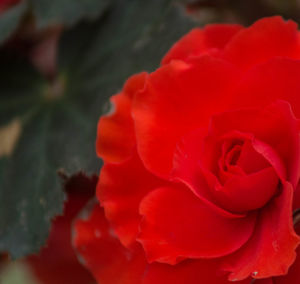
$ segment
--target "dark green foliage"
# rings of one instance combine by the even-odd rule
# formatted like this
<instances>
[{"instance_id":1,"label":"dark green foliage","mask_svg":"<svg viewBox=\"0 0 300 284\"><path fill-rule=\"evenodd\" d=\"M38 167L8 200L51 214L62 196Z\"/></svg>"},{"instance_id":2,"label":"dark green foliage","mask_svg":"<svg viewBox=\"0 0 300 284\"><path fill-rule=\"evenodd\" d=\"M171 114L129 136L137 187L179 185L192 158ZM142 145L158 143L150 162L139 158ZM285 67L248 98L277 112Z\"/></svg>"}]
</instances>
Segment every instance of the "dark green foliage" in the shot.
<instances>
[{"instance_id":1,"label":"dark green foliage","mask_svg":"<svg viewBox=\"0 0 300 284\"><path fill-rule=\"evenodd\" d=\"M93 22L85 22L64 33L59 45L58 72L56 78L50 82L46 80L28 64L13 57L5 55L1 56L0 75L0 128L4 127L17 118L21 127L21 133L11 154L0 157L0 250L8 250L15 258L37 251L46 240L51 218L61 212L64 197L57 172L58 170L68 175L82 170L89 173L98 173L100 168L100 160L96 158L95 150L96 130L98 119L105 109L108 97L120 90L127 77L135 73L143 71L152 71L157 68L162 57L171 46L194 25L184 14L182 9L171 1L163 0L120 0L114 2L102 17ZM78 16L74 16L69 23L73 23ZM61 1L61 5L71 1ZM52 2L37 0L41 3Z\"/></svg>"}]
</instances>

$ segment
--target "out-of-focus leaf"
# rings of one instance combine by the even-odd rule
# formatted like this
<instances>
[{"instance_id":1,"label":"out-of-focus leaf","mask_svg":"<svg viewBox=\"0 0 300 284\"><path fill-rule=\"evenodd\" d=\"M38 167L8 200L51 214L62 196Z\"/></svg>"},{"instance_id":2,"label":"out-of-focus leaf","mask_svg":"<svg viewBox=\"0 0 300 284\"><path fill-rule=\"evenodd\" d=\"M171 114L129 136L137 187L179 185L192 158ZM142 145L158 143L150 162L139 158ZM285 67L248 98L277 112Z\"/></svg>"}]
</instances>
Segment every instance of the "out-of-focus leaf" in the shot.
<instances>
[{"instance_id":1,"label":"out-of-focus leaf","mask_svg":"<svg viewBox=\"0 0 300 284\"><path fill-rule=\"evenodd\" d=\"M24 0L19 4L14 6L9 9L1 14L0 17L0 44L1 44L12 35L15 30L16 30L23 15L26 10L27 6Z\"/></svg>"},{"instance_id":2,"label":"out-of-focus leaf","mask_svg":"<svg viewBox=\"0 0 300 284\"><path fill-rule=\"evenodd\" d=\"M52 160L51 151L55 146L50 145L49 139L51 135L52 115L54 109L43 100L43 88L46 83L30 66L7 58L1 58L0 75L1 94L0 99L0 129L10 130L10 119L17 117L19 135L14 137L14 148L6 152L1 151L0 162L0 251L10 251L13 257L24 255L38 249L44 242L47 236L51 218L62 210L63 193L60 188L56 173L57 167Z\"/></svg>"},{"instance_id":3,"label":"out-of-focus leaf","mask_svg":"<svg viewBox=\"0 0 300 284\"><path fill-rule=\"evenodd\" d=\"M60 24L64 24L68 26L72 25L82 18L89 18L93 19L97 18L100 14L104 12L108 6L113 0L50 0L30 0L32 4L33 11L37 19L37 23L39 27L44 27L50 25Z\"/></svg>"},{"instance_id":4,"label":"out-of-focus leaf","mask_svg":"<svg viewBox=\"0 0 300 284\"><path fill-rule=\"evenodd\" d=\"M60 188L56 174L56 168L52 161L51 153L48 149L51 145L47 140L51 134L48 132L51 121L51 112L45 109L38 112L32 117L28 123L24 122L21 136L12 156L0 159L0 168L1 172L0 185L1 189L0 194L0 247L1 251L10 251L13 257L17 257L26 254L30 253L33 249L37 250L44 242L47 236L50 223L52 217L60 212L63 199L63 193Z\"/></svg>"},{"instance_id":5,"label":"out-of-focus leaf","mask_svg":"<svg viewBox=\"0 0 300 284\"><path fill-rule=\"evenodd\" d=\"M95 20L103 14L114 0L50 0L52 1L44 0L20 0L20 3L14 5L6 10L1 12L0 17L0 44L6 41L16 30L19 26L21 20L24 16L26 12L31 11L34 17L36 18L37 28L46 28L50 26L58 26L63 25L68 27L73 25L83 19Z\"/></svg>"},{"instance_id":6,"label":"out-of-focus leaf","mask_svg":"<svg viewBox=\"0 0 300 284\"><path fill-rule=\"evenodd\" d=\"M10 57L2 56L0 70L0 133L6 133L16 118L19 124L19 133L16 139L14 149L0 151L0 251L9 251L13 257L23 256L39 249L47 237L51 219L61 212L64 195L58 179L57 170L62 169L66 172L71 173L76 172L82 169L92 172L98 171L94 148L94 141L91 141L91 134L97 131L82 113L79 106L63 93L64 80L60 78L54 85L49 85L31 66Z\"/></svg>"},{"instance_id":7,"label":"out-of-focus leaf","mask_svg":"<svg viewBox=\"0 0 300 284\"><path fill-rule=\"evenodd\" d=\"M14 262L6 265L0 275L0 283L3 284L42 284L37 282L34 276L31 272L29 267L24 263L20 262Z\"/></svg>"},{"instance_id":8,"label":"out-of-focus leaf","mask_svg":"<svg viewBox=\"0 0 300 284\"><path fill-rule=\"evenodd\" d=\"M85 115L95 126L102 111L103 100L120 90L127 77L135 73L143 71L152 71L159 66L159 62L168 49L184 34L194 25L175 1L157 0L146 1L142 0L118 0L110 10L103 21L89 24L83 24L68 32L63 37L60 45L59 62L60 68L67 80L67 94L79 105L85 109ZM92 137L95 138L95 132Z\"/></svg>"},{"instance_id":9,"label":"out-of-focus leaf","mask_svg":"<svg viewBox=\"0 0 300 284\"><path fill-rule=\"evenodd\" d=\"M162 57L175 41L193 26L190 21L173 1L163 0L117 0L104 18L93 23L83 23L64 34L59 47L59 71L55 80L50 83L43 79L34 69L15 58L3 56L0 67L0 128L7 127L17 118L20 129L13 148L0 157L0 250L9 251L13 257L19 257L36 251L45 242L52 217L62 211L63 196L57 174L58 169L70 174L81 170L91 173L99 173L100 163L95 154L96 127L99 117L104 111L108 97L120 89L126 78L132 74L144 70L151 71L158 66Z\"/></svg>"}]
</instances>

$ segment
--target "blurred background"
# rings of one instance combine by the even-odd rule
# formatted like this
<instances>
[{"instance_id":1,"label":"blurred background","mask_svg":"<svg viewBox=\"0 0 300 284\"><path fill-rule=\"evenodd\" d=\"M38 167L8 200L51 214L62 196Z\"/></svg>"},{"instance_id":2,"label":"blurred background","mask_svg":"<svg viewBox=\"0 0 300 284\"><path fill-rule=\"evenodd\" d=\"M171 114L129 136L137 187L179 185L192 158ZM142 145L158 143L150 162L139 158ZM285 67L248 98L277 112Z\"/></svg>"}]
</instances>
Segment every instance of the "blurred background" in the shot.
<instances>
[{"instance_id":1,"label":"blurred background","mask_svg":"<svg viewBox=\"0 0 300 284\"><path fill-rule=\"evenodd\" d=\"M0 284L60 284L54 280L47 282L37 275L37 263L43 261L45 256L47 262L54 246L60 243L60 239L53 232L54 228L63 226L69 230L61 237L68 243L69 249L60 253L69 254L76 267L81 266L71 251L71 220L84 206L84 202L70 213L66 213L72 206L70 202L68 184L79 175L80 182L88 183L92 192L96 181L91 176L99 172L102 163L96 157L94 148L98 118L109 109L108 98L120 90L125 81L130 75L145 70L150 72L157 68L162 57L175 41L194 27L212 23L238 23L248 26L258 19L266 16L281 15L286 19L300 20L300 0L294 0L93 0L0 0L0 253ZM41 258L31 261L41 248L48 248ZM86 201L93 195L89 195L79 199ZM57 267L43 273L55 273ZM59 258L65 259L63 255L53 255ZM94 283L91 277L89 283L80 282L85 284Z\"/></svg>"}]
</instances>

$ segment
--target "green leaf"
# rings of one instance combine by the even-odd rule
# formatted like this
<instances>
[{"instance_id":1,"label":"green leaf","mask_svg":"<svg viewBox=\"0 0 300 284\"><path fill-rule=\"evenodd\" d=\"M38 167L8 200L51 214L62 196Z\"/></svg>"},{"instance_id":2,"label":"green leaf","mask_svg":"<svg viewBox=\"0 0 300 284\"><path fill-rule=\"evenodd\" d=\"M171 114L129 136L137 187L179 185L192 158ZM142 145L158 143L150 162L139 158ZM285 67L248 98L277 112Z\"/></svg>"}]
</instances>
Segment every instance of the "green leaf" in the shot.
<instances>
[{"instance_id":1,"label":"green leaf","mask_svg":"<svg viewBox=\"0 0 300 284\"><path fill-rule=\"evenodd\" d=\"M36 250L43 245L49 230L51 218L62 211L63 193L59 185L56 173L56 167L52 164L51 155L48 151L47 146L51 146L46 142L49 136L48 129L50 122L50 116L49 112L41 113L37 112L32 118L31 122L23 126L22 135L11 159L0 158L0 165L1 175L0 180L1 184L0 199L0 247L1 251L10 251L13 257L17 257L31 253L34 247Z\"/></svg>"},{"instance_id":2,"label":"green leaf","mask_svg":"<svg viewBox=\"0 0 300 284\"><path fill-rule=\"evenodd\" d=\"M50 0L31 0L33 10L36 17L38 26L42 28L51 25L60 24L64 24L68 26L72 25L78 21L83 18L87 18L94 19L104 12L112 0Z\"/></svg>"},{"instance_id":3,"label":"green leaf","mask_svg":"<svg viewBox=\"0 0 300 284\"><path fill-rule=\"evenodd\" d=\"M8 9L8 10L0 14L0 44L6 41L18 28L21 20L24 16L29 7L31 8L36 20L38 28L45 28L52 25L59 25L72 26L80 20L86 18L86 19L95 20L105 12L113 0L36 0L30 0L26 1L24 0Z\"/></svg>"},{"instance_id":4,"label":"green leaf","mask_svg":"<svg viewBox=\"0 0 300 284\"><path fill-rule=\"evenodd\" d=\"M14 6L0 15L0 44L1 44L13 34L17 28L23 15L26 10L27 6L24 0L21 3L15 6Z\"/></svg>"},{"instance_id":5,"label":"green leaf","mask_svg":"<svg viewBox=\"0 0 300 284\"><path fill-rule=\"evenodd\" d=\"M59 62L61 70L69 82L67 92L80 105L85 105L86 114L92 121L96 121L101 114L103 98L107 98L118 91L130 75L143 71L152 71L159 67L160 60L166 52L179 38L193 27L194 23L184 13L180 6L175 1L161 0L146 1L142 0L119 0L107 14L104 20L88 24L82 24L64 35L60 45Z\"/></svg>"},{"instance_id":6,"label":"green leaf","mask_svg":"<svg viewBox=\"0 0 300 284\"><path fill-rule=\"evenodd\" d=\"M50 142L52 133L50 129L53 125L53 107L46 104L41 96L45 82L31 67L11 59L1 58L1 62L6 63L0 67L0 84L1 88L0 107L0 129L13 130L12 125L18 125L20 134L14 136L17 141L9 142L15 144L14 148L6 152L0 151L0 251L10 251L13 257L23 256L39 249L47 237L51 218L61 212L64 195L59 183L56 172L57 167L51 153L57 147ZM17 124L7 123L14 115L17 120ZM7 131L1 138L8 138L11 134Z\"/></svg>"},{"instance_id":7,"label":"green leaf","mask_svg":"<svg viewBox=\"0 0 300 284\"><path fill-rule=\"evenodd\" d=\"M172 1L162 0L145 1L141 0L118 0L110 9L104 18L92 23L82 23L64 34L59 47L59 71L56 79L50 83L45 80L29 65L16 58L2 55L0 69L0 137L2 129L10 129L11 125L16 125L15 121L19 122L19 135L13 136L15 146L2 152L0 143L0 249L10 251L14 257L20 257L35 251L45 242L51 218L62 211L63 195L56 171L61 169L69 175L82 170L91 173L98 173L101 163L96 157L95 146L98 119L105 109L108 97L118 91L129 76L144 70L151 71L158 67L162 57L172 44L194 25Z\"/></svg>"},{"instance_id":8,"label":"green leaf","mask_svg":"<svg viewBox=\"0 0 300 284\"><path fill-rule=\"evenodd\" d=\"M31 66L13 56L3 55L0 59L3 64L0 67L0 84L1 88L0 105L0 238L0 251L8 251L16 258L38 251L39 247L44 244L49 230L51 218L61 212L64 196L57 172L59 169L67 174L77 172L83 169L88 172L98 172L100 165L96 158L94 147L96 129L95 122L90 122L84 113L84 109L63 92L64 78L60 76L52 85L43 79ZM11 135L17 140L7 144L16 144L11 150L5 150L6 146L1 144L5 138L9 140L9 130L13 129L16 120L19 126L19 135Z\"/></svg>"}]
</instances>

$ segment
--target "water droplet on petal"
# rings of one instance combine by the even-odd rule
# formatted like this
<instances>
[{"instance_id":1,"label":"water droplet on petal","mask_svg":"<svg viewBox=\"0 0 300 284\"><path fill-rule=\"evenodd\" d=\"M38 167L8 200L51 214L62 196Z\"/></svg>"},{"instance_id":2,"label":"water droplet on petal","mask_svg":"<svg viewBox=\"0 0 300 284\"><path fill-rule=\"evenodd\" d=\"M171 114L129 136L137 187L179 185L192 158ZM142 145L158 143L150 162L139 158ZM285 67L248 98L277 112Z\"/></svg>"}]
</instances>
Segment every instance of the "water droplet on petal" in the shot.
<instances>
[{"instance_id":1,"label":"water droplet on petal","mask_svg":"<svg viewBox=\"0 0 300 284\"><path fill-rule=\"evenodd\" d=\"M252 277L254 277L258 275L258 272L256 271L254 272L252 272Z\"/></svg>"}]
</instances>

